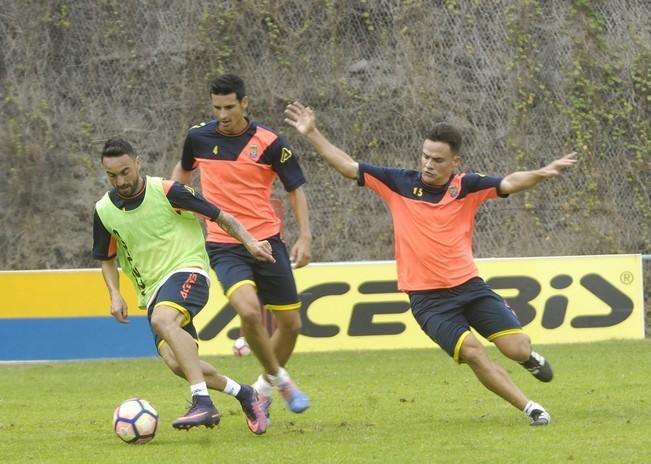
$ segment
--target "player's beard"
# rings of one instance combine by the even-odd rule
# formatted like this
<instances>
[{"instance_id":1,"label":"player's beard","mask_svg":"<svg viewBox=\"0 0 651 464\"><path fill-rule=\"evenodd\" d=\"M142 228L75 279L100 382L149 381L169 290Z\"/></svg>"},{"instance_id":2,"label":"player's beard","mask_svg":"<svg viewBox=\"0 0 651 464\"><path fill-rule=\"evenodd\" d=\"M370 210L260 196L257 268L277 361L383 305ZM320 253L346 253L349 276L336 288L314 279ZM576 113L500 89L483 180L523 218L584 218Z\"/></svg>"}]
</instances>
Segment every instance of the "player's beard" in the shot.
<instances>
[{"instance_id":1,"label":"player's beard","mask_svg":"<svg viewBox=\"0 0 651 464\"><path fill-rule=\"evenodd\" d=\"M139 193L140 188L140 184L141 178L140 180L140 176L134 183L125 185L118 187L118 192L121 196L125 198L129 198L134 196Z\"/></svg>"}]
</instances>

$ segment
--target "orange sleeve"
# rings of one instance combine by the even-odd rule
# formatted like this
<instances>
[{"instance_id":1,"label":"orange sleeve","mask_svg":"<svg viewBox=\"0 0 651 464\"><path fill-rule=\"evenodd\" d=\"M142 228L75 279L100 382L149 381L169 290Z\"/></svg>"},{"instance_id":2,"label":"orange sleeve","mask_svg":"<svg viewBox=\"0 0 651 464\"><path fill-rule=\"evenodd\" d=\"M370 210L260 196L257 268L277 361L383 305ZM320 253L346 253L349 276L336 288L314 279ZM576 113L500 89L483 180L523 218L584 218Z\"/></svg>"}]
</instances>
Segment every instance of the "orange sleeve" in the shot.
<instances>
[{"instance_id":1,"label":"orange sleeve","mask_svg":"<svg viewBox=\"0 0 651 464\"><path fill-rule=\"evenodd\" d=\"M109 243L108 251L107 255L110 256L115 256L117 253L117 247L116 242L113 236L111 236Z\"/></svg>"}]
</instances>

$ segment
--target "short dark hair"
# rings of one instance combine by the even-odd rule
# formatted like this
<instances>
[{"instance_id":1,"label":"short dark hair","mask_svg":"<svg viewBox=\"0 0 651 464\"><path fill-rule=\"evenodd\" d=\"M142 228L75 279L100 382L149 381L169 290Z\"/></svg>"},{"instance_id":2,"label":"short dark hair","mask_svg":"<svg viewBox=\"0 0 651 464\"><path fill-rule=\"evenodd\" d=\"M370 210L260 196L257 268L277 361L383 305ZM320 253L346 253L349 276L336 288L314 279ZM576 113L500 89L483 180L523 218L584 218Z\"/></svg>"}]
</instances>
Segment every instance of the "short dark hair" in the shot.
<instances>
[{"instance_id":1,"label":"short dark hair","mask_svg":"<svg viewBox=\"0 0 651 464\"><path fill-rule=\"evenodd\" d=\"M101 154L101 158L110 157L118 157L126 154L134 158L136 155L135 151L130 143L124 139L119 137L114 137L108 139L105 144Z\"/></svg>"},{"instance_id":2,"label":"short dark hair","mask_svg":"<svg viewBox=\"0 0 651 464\"><path fill-rule=\"evenodd\" d=\"M427 140L446 143L450 146L452 153L458 154L462 144L462 136L461 131L451 124L445 123L436 123L427 136Z\"/></svg>"},{"instance_id":3,"label":"short dark hair","mask_svg":"<svg viewBox=\"0 0 651 464\"><path fill-rule=\"evenodd\" d=\"M223 74L214 79L211 83L211 95L228 95L235 92L238 101L241 101L246 95L246 91L244 81L239 76L232 74Z\"/></svg>"}]
</instances>

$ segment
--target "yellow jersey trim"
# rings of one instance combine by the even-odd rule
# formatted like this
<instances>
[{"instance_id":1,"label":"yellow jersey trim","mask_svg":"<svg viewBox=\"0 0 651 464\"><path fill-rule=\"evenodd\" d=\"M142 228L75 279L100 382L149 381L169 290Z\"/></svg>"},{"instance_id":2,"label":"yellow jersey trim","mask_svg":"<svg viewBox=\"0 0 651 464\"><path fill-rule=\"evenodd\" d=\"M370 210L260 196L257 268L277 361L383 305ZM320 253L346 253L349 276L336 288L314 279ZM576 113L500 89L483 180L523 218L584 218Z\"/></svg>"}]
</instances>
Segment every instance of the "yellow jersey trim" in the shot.
<instances>
[{"instance_id":1,"label":"yellow jersey trim","mask_svg":"<svg viewBox=\"0 0 651 464\"><path fill-rule=\"evenodd\" d=\"M510 329L502 331L501 331L491 335L486 339L491 342L495 340L497 338L506 335L512 334L523 333L523 329Z\"/></svg>"},{"instance_id":2,"label":"yellow jersey trim","mask_svg":"<svg viewBox=\"0 0 651 464\"><path fill-rule=\"evenodd\" d=\"M160 355L160 349L165 342L164 338L163 340L162 338L157 345L157 350L159 353Z\"/></svg>"},{"instance_id":3,"label":"yellow jersey trim","mask_svg":"<svg viewBox=\"0 0 651 464\"><path fill-rule=\"evenodd\" d=\"M296 302L298 303L294 303L286 305L264 305L265 310L276 311L280 311L299 310L301 307L301 302Z\"/></svg>"},{"instance_id":4,"label":"yellow jersey trim","mask_svg":"<svg viewBox=\"0 0 651 464\"><path fill-rule=\"evenodd\" d=\"M231 286L228 291L227 291L225 296L226 296L229 300L233 292L244 285L249 284L253 286L255 289L256 285L253 280L246 279L248 280L243 280L236 283Z\"/></svg>"},{"instance_id":5,"label":"yellow jersey trim","mask_svg":"<svg viewBox=\"0 0 651 464\"><path fill-rule=\"evenodd\" d=\"M466 337L470 335L472 333L469 331L465 331L459 338L455 346L453 358L456 363L461 364L462 362L459 357L460 351L462 344Z\"/></svg>"},{"instance_id":6,"label":"yellow jersey trim","mask_svg":"<svg viewBox=\"0 0 651 464\"><path fill-rule=\"evenodd\" d=\"M154 309L163 306L167 306L175 309L181 313L184 317L184 321L181 327L185 327L187 325L191 322L192 318L190 314L187 309L181 306L177 303L170 301L162 301L157 303L154 307Z\"/></svg>"}]
</instances>

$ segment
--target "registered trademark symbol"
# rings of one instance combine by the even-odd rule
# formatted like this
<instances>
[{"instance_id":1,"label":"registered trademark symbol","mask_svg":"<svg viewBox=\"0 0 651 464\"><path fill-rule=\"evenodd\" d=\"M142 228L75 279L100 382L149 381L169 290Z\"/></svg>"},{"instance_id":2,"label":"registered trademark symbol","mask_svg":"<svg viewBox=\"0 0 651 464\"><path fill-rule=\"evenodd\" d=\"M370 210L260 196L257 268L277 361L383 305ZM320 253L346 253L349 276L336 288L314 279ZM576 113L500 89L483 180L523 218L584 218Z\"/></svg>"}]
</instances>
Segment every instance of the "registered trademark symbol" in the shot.
<instances>
[{"instance_id":1,"label":"registered trademark symbol","mask_svg":"<svg viewBox=\"0 0 651 464\"><path fill-rule=\"evenodd\" d=\"M620 281L624 284L629 285L633 282L634 278L633 273L629 271L625 271L620 274Z\"/></svg>"}]
</instances>

